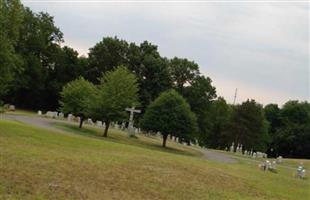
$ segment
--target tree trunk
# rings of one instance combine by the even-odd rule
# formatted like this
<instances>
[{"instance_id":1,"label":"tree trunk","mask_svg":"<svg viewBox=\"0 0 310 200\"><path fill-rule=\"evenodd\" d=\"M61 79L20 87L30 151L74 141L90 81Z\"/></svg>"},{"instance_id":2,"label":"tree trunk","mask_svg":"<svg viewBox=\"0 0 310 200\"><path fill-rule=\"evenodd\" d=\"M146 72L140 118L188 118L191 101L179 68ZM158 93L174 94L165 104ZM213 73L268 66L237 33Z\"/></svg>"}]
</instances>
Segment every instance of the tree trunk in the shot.
<instances>
[{"instance_id":1,"label":"tree trunk","mask_svg":"<svg viewBox=\"0 0 310 200\"><path fill-rule=\"evenodd\" d=\"M84 119L84 117L82 116L80 117L79 128L82 128L83 123Z\"/></svg>"},{"instance_id":2,"label":"tree trunk","mask_svg":"<svg viewBox=\"0 0 310 200\"><path fill-rule=\"evenodd\" d=\"M104 132L103 137L107 137L109 127L110 123L109 121L105 121L105 126L106 124Z\"/></svg>"},{"instance_id":3,"label":"tree trunk","mask_svg":"<svg viewBox=\"0 0 310 200\"><path fill-rule=\"evenodd\" d=\"M168 136L169 135L165 134L163 136L163 142L162 146L165 147L166 147L166 141Z\"/></svg>"}]
</instances>

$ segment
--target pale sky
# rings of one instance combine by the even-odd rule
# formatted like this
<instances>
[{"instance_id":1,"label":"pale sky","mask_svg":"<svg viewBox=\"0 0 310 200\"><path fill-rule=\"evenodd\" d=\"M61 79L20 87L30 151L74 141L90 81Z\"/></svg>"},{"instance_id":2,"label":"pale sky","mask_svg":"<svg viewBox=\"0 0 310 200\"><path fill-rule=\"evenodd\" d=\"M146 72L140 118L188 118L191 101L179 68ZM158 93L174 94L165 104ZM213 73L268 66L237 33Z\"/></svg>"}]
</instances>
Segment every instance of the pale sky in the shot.
<instances>
[{"instance_id":1,"label":"pale sky","mask_svg":"<svg viewBox=\"0 0 310 200\"><path fill-rule=\"evenodd\" d=\"M157 45L161 55L170 58L175 56L188 58L199 64L201 72L212 79L219 96L223 96L229 103L233 103L234 89L238 88L237 104L248 98L252 98L263 104L272 103L282 104L290 99L299 100L309 100L310 89L309 50L309 2L303 1L289 3L273 1L254 2L246 1L223 2L218 1L206 2L200 1L190 2L172 1L168 2L162 1L123 1L119 2L107 1L60 1L48 1L22 0L23 4L36 12L45 11L54 17L55 23L64 34L65 44L75 49L82 55L87 55L88 49L92 47L104 37L111 36L117 36L122 39L139 44L145 40Z\"/></svg>"}]
</instances>

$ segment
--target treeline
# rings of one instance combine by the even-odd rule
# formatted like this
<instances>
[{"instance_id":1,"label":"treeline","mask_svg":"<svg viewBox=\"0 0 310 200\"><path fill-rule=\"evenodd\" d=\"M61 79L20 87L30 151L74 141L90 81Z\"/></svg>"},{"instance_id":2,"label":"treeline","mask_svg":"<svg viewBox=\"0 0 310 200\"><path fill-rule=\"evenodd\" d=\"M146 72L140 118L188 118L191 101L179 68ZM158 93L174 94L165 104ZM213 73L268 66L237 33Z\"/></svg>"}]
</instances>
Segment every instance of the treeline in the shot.
<instances>
[{"instance_id":1,"label":"treeline","mask_svg":"<svg viewBox=\"0 0 310 200\"><path fill-rule=\"evenodd\" d=\"M297 157L310 157L310 107L308 102L302 102L290 101L280 108L276 105L268 105L264 107L253 100L249 100L239 105L230 105L221 97L217 97L216 90L210 78L205 76L200 73L198 64L185 58L166 58L160 55L157 46L146 41L139 44L125 41L116 37L105 37L93 47L89 51L88 57L82 57L73 49L66 46L62 48L63 34L54 23L53 17L46 13L33 13L30 9L25 7L17 0L0 0L0 99L4 102L13 104L20 108L50 110L55 110L59 108L60 96L63 87L69 82L82 77L96 85L100 83L99 77L119 66L124 66L135 75L139 88L138 97L142 111L141 117L149 105L162 93L172 88L185 98L197 120L197 130L189 137L183 138L188 142L197 142L202 146L224 149L229 146L231 142L242 143L246 149L252 149L258 151L268 151L270 155L277 155ZM139 117L136 124L139 124Z\"/></svg>"}]
</instances>

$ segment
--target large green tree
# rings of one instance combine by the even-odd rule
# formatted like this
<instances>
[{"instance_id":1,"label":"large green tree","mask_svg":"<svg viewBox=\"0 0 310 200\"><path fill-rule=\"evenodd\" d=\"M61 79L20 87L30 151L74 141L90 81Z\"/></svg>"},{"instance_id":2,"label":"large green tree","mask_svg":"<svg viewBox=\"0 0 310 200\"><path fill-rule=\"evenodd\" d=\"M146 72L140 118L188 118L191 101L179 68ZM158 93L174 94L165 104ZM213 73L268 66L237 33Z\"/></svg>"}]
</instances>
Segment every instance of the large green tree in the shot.
<instances>
[{"instance_id":1,"label":"large green tree","mask_svg":"<svg viewBox=\"0 0 310 200\"><path fill-rule=\"evenodd\" d=\"M54 107L58 100L49 96L55 94L54 90L53 81L54 77L51 76L54 72L58 53L60 48L60 44L63 40L63 36L61 32L54 24L53 17L46 13L33 13L30 9L26 8L24 11L24 15L22 25L20 29L20 35L17 43L16 44L15 51L23 61L23 71L19 74L19 78L14 80L10 91L8 94L7 101L13 102L21 107L36 108L48 108ZM51 106L53 102L55 105Z\"/></svg>"},{"instance_id":2,"label":"large green tree","mask_svg":"<svg viewBox=\"0 0 310 200\"><path fill-rule=\"evenodd\" d=\"M194 80L200 73L198 64L185 58L179 58L175 57L169 61L169 66L172 79L174 86L175 87L177 91L183 95L183 90L186 85L191 85L191 84Z\"/></svg>"},{"instance_id":3,"label":"large green tree","mask_svg":"<svg viewBox=\"0 0 310 200\"><path fill-rule=\"evenodd\" d=\"M163 137L163 141L162 146L165 147L167 138L169 134L181 138L191 138L191 135L195 133L197 129L196 119L195 115L191 110L189 105L183 97L174 90L168 90L170 91L163 92L155 101L150 104L145 113L141 121L141 125L143 129L155 132L160 132Z\"/></svg>"},{"instance_id":4,"label":"large green tree","mask_svg":"<svg viewBox=\"0 0 310 200\"><path fill-rule=\"evenodd\" d=\"M161 57L158 51L158 47L146 41L145 41L138 46L132 42L130 45L128 55L129 64L128 65L129 70L136 74L140 88L139 96L142 108L145 109L154 99L158 97L160 93L166 90L171 88L172 84L169 71L168 64L168 60Z\"/></svg>"},{"instance_id":5,"label":"large green tree","mask_svg":"<svg viewBox=\"0 0 310 200\"><path fill-rule=\"evenodd\" d=\"M114 69L118 66L122 65L126 65L128 62L127 56L128 50L128 43L124 40L119 39L115 36L116 37L106 37L101 40L103 41L98 42L94 47L90 48L89 55L88 53L89 61L89 69L87 72L87 78L93 82L98 83L98 79L101 75L101 74Z\"/></svg>"},{"instance_id":6,"label":"large green tree","mask_svg":"<svg viewBox=\"0 0 310 200\"><path fill-rule=\"evenodd\" d=\"M81 77L77 79L68 83L64 86L62 91L60 95L61 95L61 99L60 103L61 107L60 109L65 113L70 113L76 116L80 116L80 121L79 128L82 128L82 125L84 120L90 113L90 106L92 102L97 91L96 90L95 86L90 82Z\"/></svg>"},{"instance_id":7,"label":"large green tree","mask_svg":"<svg viewBox=\"0 0 310 200\"><path fill-rule=\"evenodd\" d=\"M19 0L13 0L9 1L5 0L0 0L0 75L0 102L4 94L5 95L8 92L10 84L18 72L22 71L22 61L16 53L16 47L20 34L20 30L22 23L24 14L22 5Z\"/></svg>"},{"instance_id":8,"label":"large green tree","mask_svg":"<svg viewBox=\"0 0 310 200\"><path fill-rule=\"evenodd\" d=\"M229 139L236 144L238 143L242 144L245 149L253 149L257 151L261 151L266 152L268 144L270 140L268 133L268 129L267 122L264 115L263 108L260 104L256 103L255 100L247 100L240 105L236 105L233 110L231 122L229 129L230 132Z\"/></svg>"},{"instance_id":9,"label":"large green tree","mask_svg":"<svg viewBox=\"0 0 310 200\"><path fill-rule=\"evenodd\" d=\"M210 78L200 75L192 79L191 84L183 89L183 95L189 103L193 112L197 115L198 128L198 132L197 137L200 145L206 146L207 138L210 133L210 129L212 125L212 121L211 117L212 115L211 110L211 106L212 102L216 97L216 91L215 87L211 84L212 82Z\"/></svg>"},{"instance_id":10,"label":"large green tree","mask_svg":"<svg viewBox=\"0 0 310 200\"><path fill-rule=\"evenodd\" d=\"M283 156L292 157L306 158L310 158L310 105L308 102L288 101L283 107L280 112L281 120L281 126L277 127L275 135L273 138L273 142L274 146L273 146L278 154Z\"/></svg>"},{"instance_id":11,"label":"large green tree","mask_svg":"<svg viewBox=\"0 0 310 200\"><path fill-rule=\"evenodd\" d=\"M227 145L230 141L228 139L227 134L229 134L229 125L231 117L232 111L232 107L226 103L225 99L222 97L217 98L219 99L214 100L211 104L208 114L209 125L208 127L207 134L205 134L201 135L201 143L211 148L219 148L224 149L222 148L227 147Z\"/></svg>"},{"instance_id":12,"label":"large green tree","mask_svg":"<svg viewBox=\"0 0 310 200\"><path fill-rule=\"evenodd\" d=\"M106 72L100 80L100 84L96 95L94 99L91 104L91 113L92 117L105 121L105 128L103 136L107 137L109 127L111 122L123 120L127 115L125 108L138 105L138 90L139 90L136 78L134 74L130 72L127 68L121 66L112 71Z\"/></svg>"},{"instance_id":13,"label":"large green tree","mask_svg":"<svg viewBox=\"0 0 310 200\"><path fill-rule=\"evenodd\" d=\"M271 138L271 141L268 148L267 152L269 156L277 156L278 154L278 148L275 148L275 142L277 137L276 133L278 129L281 125L281 111L277 104L269 104L264 107L264 111L265 117L268 122L268 132Z\"/></svg>"}]
</instances>

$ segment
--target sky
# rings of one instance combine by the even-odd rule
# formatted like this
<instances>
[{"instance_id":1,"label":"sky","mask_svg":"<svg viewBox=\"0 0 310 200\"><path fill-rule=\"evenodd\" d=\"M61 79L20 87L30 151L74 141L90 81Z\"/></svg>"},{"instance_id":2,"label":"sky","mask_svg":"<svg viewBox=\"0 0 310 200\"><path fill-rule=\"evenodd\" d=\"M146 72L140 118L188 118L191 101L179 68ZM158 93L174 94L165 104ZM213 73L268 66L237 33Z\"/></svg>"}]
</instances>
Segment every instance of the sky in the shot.
<instances>
[{"instance_id":1,"label":"sky","mask_svg":"<svg viewBox=\"0 0 310 200\"><path fill-rule=\"evenodd\" d=\"M276 1L214 1L210 2L198 1L100 1L84 1L56 0L50 1L22 0L23 4L36 12L42 11L47 12L54 17L55 23L64 34L65 45L72 47L82 55L87 55L88 49L92 47L104 37L115 36L138 44L146 40L158 46L161 55L170 58L175 56L192 60L199 64L201 73L211 78L219 96L223 96L229 104L233 102L235 89L238 88L236 103L240 103L248 99L254 99L262 104L275 103L282 105L289 100L310 101L309 41L309 15L310 7L307 1L292 2Z\"/></svg>"}]
</instances>

